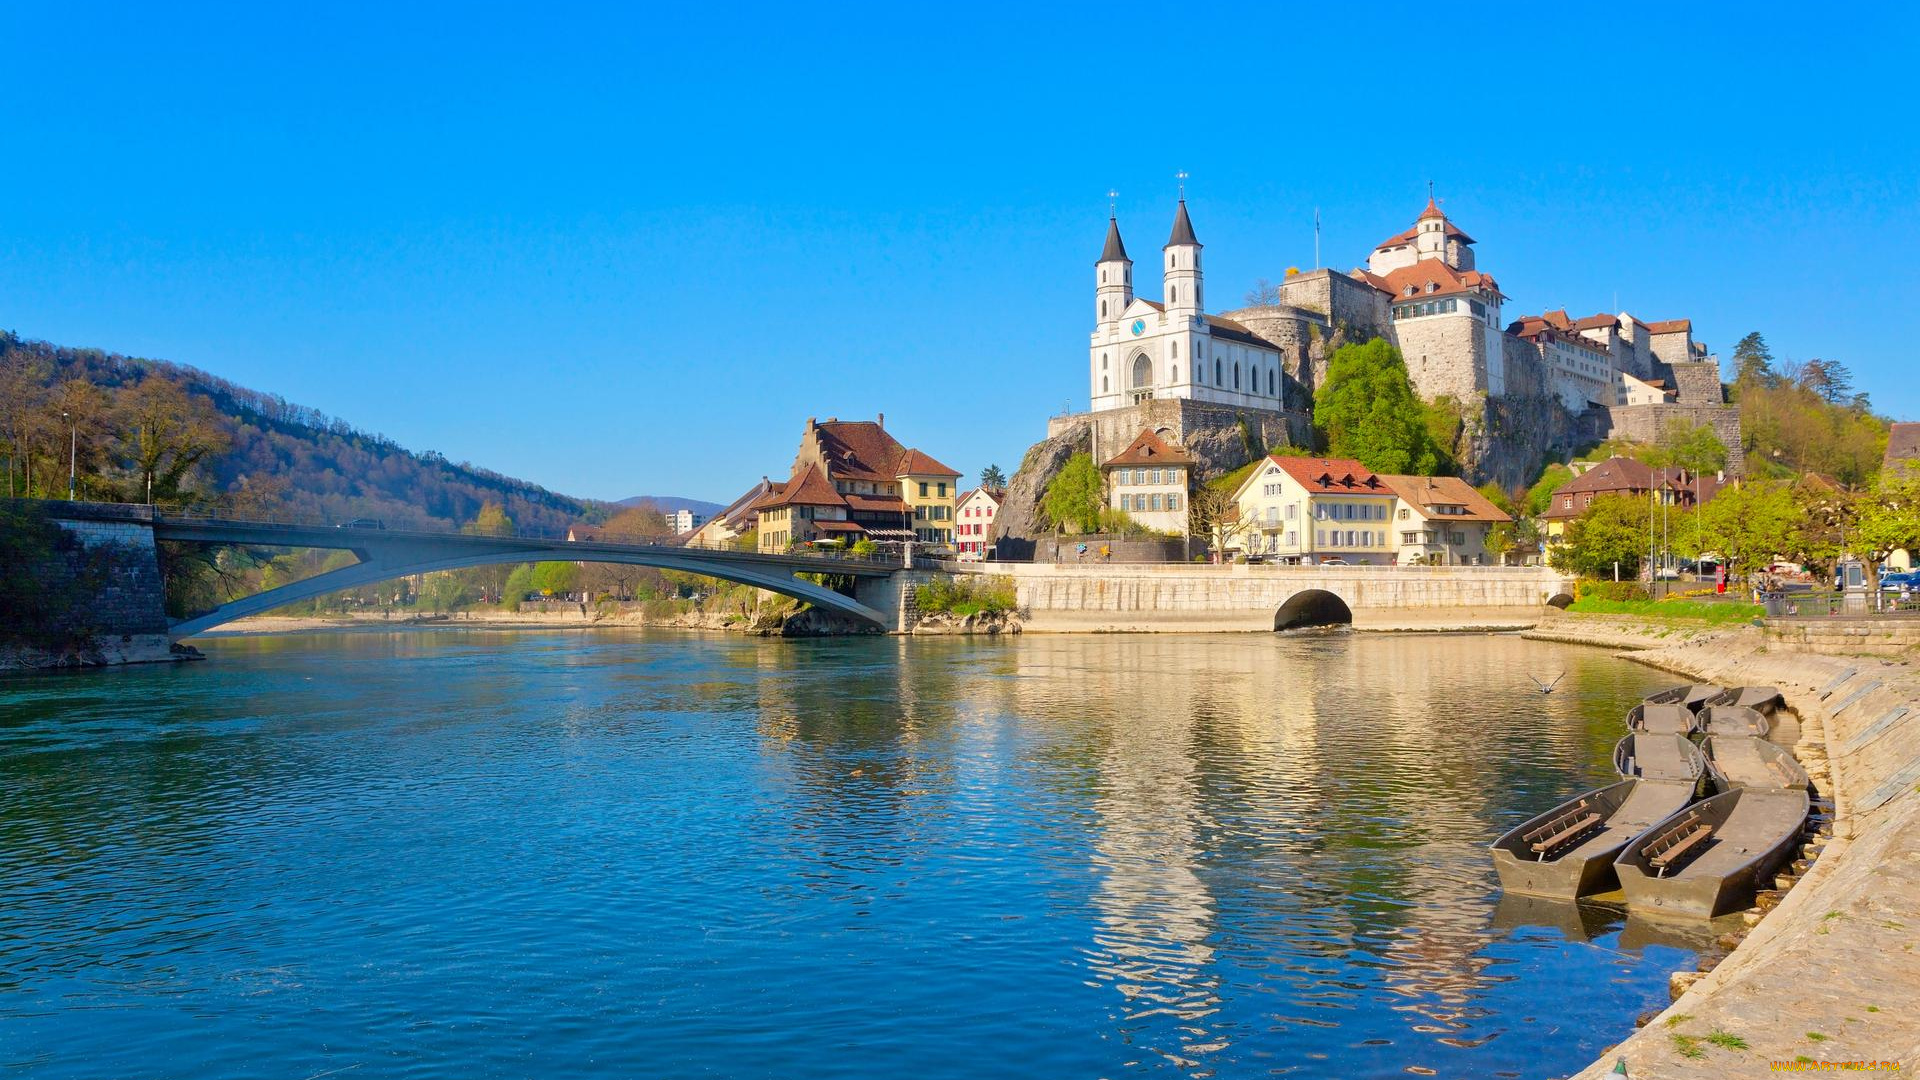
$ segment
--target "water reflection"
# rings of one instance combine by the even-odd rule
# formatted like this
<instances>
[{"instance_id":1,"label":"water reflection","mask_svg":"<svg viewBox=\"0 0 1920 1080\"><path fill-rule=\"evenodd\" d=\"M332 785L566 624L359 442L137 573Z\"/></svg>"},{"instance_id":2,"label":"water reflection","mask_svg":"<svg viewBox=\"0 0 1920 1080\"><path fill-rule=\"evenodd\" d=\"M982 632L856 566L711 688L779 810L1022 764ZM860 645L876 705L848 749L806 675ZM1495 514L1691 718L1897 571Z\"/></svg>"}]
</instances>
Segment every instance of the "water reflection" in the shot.
<instances>
[{"instance_id":1,"label":"water reflection","mask_svg":"<svg viewBox=\"0 0 1920 1080\"><path fill-rule=\"evenodd\" d=\"M1572 1071L1664 992L1664 970L1699 943L1662 939L1602 908L1551 909L1498 896L1483 844L1532 812L1603 780L1622 712L1660 678L1596 651L1488 637L1037 637L1001 642L882 640L785 642L699 636L447 632L220 641L208 666L11 684L0 690L0 986L1 1059L46 1077L114 1072L161 1060L163 1076L232 1071L242 1047L267 1047L289 1071L355 1067L344 1046L374 1048L406 1076L485 1071L624 1074L643 1045L647 1071L831 1076L855 1069L943 1077L997 1072L1378 1075ZM112 1008L87 1029L52 1002ZM1558 693L1543 698L1526 676L1565 670Z\"/></svg>"}]
</instances>

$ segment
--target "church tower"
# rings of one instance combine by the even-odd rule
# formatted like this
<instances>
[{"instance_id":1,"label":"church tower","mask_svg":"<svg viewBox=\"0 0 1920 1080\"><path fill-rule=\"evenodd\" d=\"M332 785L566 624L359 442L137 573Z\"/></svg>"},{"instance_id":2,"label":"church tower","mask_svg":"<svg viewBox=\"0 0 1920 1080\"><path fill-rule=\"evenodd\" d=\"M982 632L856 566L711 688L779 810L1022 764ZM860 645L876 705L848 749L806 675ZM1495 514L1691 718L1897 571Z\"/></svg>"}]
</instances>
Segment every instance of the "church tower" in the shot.
<instances>
[{"instance_id":1,"label":"church tower","mask_svg":"<svg viewBox=\"0 0 1920 1080\"><path fill-rule=\"evenodd\" d=\"M1096 300L1097 314L1097 325L1105 325L1120 319L1134 298L1131 276L1132 262L1126 254L1117 225L1117 216L1111 216L1102 255L1096 264L1097 276Z\"/></svg>"},{"instance_id":2,"label":"church tower","mask_svg":"<svg viewBox=\"0 0 1920 1080\"><path fill-rule=\"evenodd\" d=\"M1203 310L1203 289L1201 263L1201 246L1194 233L1183 197L1179 202L1170 238L1164 248L1164 304L1170 318L1197 318Z\"/></svg>"}]
</instances>

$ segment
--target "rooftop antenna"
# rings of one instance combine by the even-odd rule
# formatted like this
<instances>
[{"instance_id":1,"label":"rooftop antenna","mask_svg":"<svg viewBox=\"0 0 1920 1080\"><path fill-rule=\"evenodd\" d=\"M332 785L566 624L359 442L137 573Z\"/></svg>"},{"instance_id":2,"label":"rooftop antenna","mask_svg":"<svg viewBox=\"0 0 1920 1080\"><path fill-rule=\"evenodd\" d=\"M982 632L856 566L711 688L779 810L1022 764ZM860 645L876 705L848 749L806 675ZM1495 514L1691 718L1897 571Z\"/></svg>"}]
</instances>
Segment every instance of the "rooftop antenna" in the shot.
<instances>
[{"instance_id":1,"label":"rooftop antenna","mask_svg":"<svg viewBox=\"0 0 1920 1080\"><path fill-rule=\"evenodd\" d=\"M1321 268L1321 225L1319 208L1315 206L1314 213L1315 268L1317 270Z\"/></svg>"},{"instance_id":2,"label":"rooftop antenna","mask_svg":"<svg viewBox=\"0 0 1920 1080\"><path fill-rule=\"evenodd\" d=\"M1184 202L1184 181L1188 178L1190 174L1183 170L1176 173L1176 177L1179 187L1179 199Z\"/></svg>"}]
</instances>

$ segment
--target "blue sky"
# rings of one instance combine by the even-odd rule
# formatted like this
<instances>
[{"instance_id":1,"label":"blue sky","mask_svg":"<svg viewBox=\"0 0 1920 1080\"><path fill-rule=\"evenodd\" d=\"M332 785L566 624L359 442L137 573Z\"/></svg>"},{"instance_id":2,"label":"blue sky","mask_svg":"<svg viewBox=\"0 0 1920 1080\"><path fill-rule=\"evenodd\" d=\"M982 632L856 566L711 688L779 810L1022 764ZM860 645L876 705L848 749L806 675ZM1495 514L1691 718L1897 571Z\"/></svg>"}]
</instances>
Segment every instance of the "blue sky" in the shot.
<instances>
[{"instance_id":1,"label":"blue sky","mask_svg":"<svg viewBox=\"0 0 1920 1080\"><path fill-rule=\"evenodd\" d=\"M680 494L722 500L789 465L805 417L887 415L890 431L969 474L994 461L1011 473L1052 412L1086 408L1085 349L1109 187L1136 260L1166 240L1177 170L1185 170L1213 310L1234 307L1254 280L1313 265L1313 209L1321 209L1324 263L1347 269L1418 214L1430 178L1519 314L1555 307L1694 319L1696 335L1723 357L1753 328L1783 357L1842 360L1884 413L1920 419L1909 323L1920 281L1909 242L1920 210L1920 127L1910 111L1918 8L1870 5L1829 20L1800 7L1647 6L1107 5L1064 9L1036 5L702 6L11 5L0 9L0 133L0 324L25 336L183 362L346 418L355 425L578 495Z\"/></svg>"}]
</instances>

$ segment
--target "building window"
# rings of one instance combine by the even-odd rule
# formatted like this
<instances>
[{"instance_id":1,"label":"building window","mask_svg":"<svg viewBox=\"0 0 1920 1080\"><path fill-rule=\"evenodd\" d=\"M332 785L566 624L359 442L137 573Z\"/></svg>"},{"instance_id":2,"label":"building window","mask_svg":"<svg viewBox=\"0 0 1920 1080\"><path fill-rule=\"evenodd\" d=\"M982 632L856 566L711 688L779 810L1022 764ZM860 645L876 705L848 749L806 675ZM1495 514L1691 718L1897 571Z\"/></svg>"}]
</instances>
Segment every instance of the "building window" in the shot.
<instances>
[{"instance_id":1,"label":"building window","mask_svg":"<svg viewBox=\"0 0 1920 1080\"><path fill-rule=\"evenodd\" d=\"M948 486L946 482L939 482L937 485L937 493L939 497L945 497L948 493L947 488Z\"/></svg>"},{"instance_id":2,"label":"building window","mask_svg":"<svg viewBox=\"0 0 1920 1080\"><path fill-rule=\"evenodd\" d=\"M1572 509L1572 496L1564 496L1562 504L1564 509Z\"/></svg>"},{"instance_id":3,"label":"building window","mask_svg":"<svg viewBox=\"0 0 1920 1080\"><path fill-rule=\"evenodd\" d=\"M1171 358L1177 359L1179 355L1178 348L1178 342L1177 340L1170 343L1171 349Z\"/></svg>"},{"instance_id":4,"label":"building window","mask_svg":"<svg viewBox=\"0 0 1920 1080\"><path fill-rule=\"evenodd\" d=\"M1269 367L1268 376L1268 392L1269 396L1277 396L1277 373L1275 369Z\"/></svg>"},{"instance_id":5,"label":"building window","mask_svg":"<svg viewBox=\"0 0 1920 1080\"><path fill-rule=\"evenodd\" d=\"M1286 518L1291 521L1298 519L1298 514L1299 508L1298 504L1293 504L1289 503L1286 508Z\"/></svg>"},{"instance_id":6,"label":"building window","mask_svg":"<svg viewBox=\"0 0 1920 1080\"><path fill-rule=\"evenodd\" d=\"M927 497L929 492L929 486L927 482L918 482L918 493L920 497Z\"/></svg>"},{"instance_id":7,"label":"building window","mask_svg":"<svg viewBox=\"0 0 1920 1080\"><path fill-rule=\"evenodd\" d=\"M1107 377L1103 375L1101 379L1101 389L1103 394L1109 392L1109 386Z\"/></svg>"},{"instance_id":8,"label":"building window","mask_svg":"<svg viewBox=\"0 0 1920 1080\"><path fill-rule=\"evenodd\" d=\"M1102 319L1105 319L1107 315L1107 302L1103 299L1100 304L1100 314Z\"/></svg>"},{"instance_id":9,"label":"building window","mask_svg":"<svg viewBox=\"0 0 1920 1080\"><path fill-rule=\"evenodd\" d=\"M1150 510L1158 512L1161 508L1161 498L1160 494L1156 493L1149 497Z\"/></svg>"},{"instance_id":10,"label":"building window","mask_svg":"<svg viewBox=\"0 0 1920 1080\"><path fill-rule=\"evenodd\" d=\"M1170 370L1170 383L1176 384L1179 382L1178 365L1174 363Z\"/></svg>"},{"instance_id":11,"label":"building window","mask_svg":"<svg viewBox=\"0 0 1920 1080\"><path fill-rule=\"evenodd\" d=\"M1233 385L1236 390L1240 389L1241 383L1240 365L1237 360L1233 368Z\"/></svg>"},{"instance_id":12,"label":"building window","mask_svg":"<svg viewBox=\"0 0 1920 1080\"><path fill-rule=\"evenodd\" d=\"M1171 493L1166 496L1167 504L1168 511L1177 511L1181 509L1181 496L1177 493Z\"/></svg>"},{"instance_id":13,"label":"building window","mask_svg":"<svg viewBox=\"0 0 1920 1080\"><path fill-rule=\"evenodd\" d=\"M1222 373L1223 375L1222 361L1216 358L1215 365L1214 384L1219 386L1222 382Z\"/></svg>"}]
</instances>

